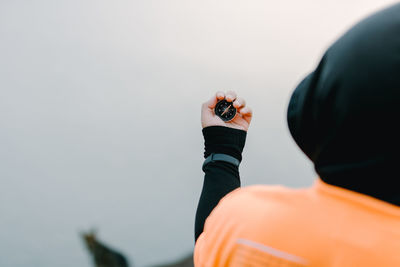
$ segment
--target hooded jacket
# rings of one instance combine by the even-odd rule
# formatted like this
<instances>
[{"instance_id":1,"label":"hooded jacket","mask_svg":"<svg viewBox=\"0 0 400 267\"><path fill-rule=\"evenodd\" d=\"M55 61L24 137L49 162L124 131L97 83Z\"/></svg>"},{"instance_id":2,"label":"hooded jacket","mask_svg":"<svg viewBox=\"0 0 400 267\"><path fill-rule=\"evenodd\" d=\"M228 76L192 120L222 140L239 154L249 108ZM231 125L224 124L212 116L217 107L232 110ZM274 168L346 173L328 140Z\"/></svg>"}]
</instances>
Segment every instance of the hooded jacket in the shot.
<instances>
[{"instance_id":1,"label":"hooded jacket","mask_svg":"<svg viewBox=\"0 0 400 267\"><path fill-rule=\"evenodd\" d=\"M317 68L302 81L295 90L290 101L287 114L289 129L295 141L308 157L313 161L315 168L321 179L327 183L365 194L400 206L400 190L397 185L400 181L399 167L400 113L400 4L396 4L365 19L353 27L331 46L323 56Z\"/></svg>"}]
</instances>

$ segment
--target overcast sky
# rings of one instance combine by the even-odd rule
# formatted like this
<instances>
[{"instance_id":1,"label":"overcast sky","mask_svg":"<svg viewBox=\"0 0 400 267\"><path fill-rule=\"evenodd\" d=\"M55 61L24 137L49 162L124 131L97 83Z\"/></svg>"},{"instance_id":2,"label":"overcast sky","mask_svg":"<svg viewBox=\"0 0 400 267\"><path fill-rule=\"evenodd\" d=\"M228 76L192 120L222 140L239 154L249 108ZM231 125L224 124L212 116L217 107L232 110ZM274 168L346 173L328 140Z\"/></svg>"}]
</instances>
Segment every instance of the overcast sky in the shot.
<instances>
[{"instance_id":1,"label":"overcast sky","mask_svg":"<svg viewBox=\"0 0 400 267\"><path fill-rule=\"evenodd\" d=\"M46 0L28 1L0 0L0 266L89 266L90 261L78 235L79 231L97 227L101 239L121 250L139 267L179 258L193 249L193 227L195 210L202 183L203 142L200 121L200 105L218 90L235 90L254 109L254 118L249 133L241 167L242 184L275 183L298 187L310 185L315 177L312 166L291 139L286 124L286 108L291 92L299 81L315 67L326 48L351 25L372 12L396 1L370 0L345 1L309 0L304 1L174 0L118 1Z\"/></svg>"}]
</instances>

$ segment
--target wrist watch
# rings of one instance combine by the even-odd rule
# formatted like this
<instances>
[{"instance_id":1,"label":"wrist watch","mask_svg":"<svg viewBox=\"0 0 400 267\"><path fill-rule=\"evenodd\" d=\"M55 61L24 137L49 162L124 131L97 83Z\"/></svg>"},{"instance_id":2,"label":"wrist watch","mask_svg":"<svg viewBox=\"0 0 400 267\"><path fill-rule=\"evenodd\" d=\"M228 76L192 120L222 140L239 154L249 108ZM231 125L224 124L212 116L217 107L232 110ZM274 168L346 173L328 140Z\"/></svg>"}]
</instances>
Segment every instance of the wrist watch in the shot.
<instances>
[{"instance_id":1,"label":"wrist watch","mask_svg":"<svg viewBox=\"0 0 400 267\"><path fill-rule=\"evenodd\" d=\"M226 154L222 154L212 153L206 158L203 164L202 168L203 172L205 167L208 163L212 162L219 161L227 162L237 167L239 167L240 161L234 157Z\"/></svg>"}]
</instances>

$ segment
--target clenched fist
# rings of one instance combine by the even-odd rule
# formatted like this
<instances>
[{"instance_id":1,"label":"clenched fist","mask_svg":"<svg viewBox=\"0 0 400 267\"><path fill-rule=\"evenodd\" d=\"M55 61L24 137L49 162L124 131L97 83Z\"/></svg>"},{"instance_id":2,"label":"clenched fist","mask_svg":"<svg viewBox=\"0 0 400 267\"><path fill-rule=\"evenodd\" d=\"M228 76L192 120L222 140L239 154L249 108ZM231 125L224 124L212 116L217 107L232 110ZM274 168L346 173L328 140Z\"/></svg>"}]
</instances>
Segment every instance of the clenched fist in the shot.
<instances>
[{"instance_id":1,"label":"clenched fist","mask_svg":"<svg viewBox=\"0 0 400 267\"><path fill-rule=\"evenodd\" d=\"M246 105L244 98L237 98L236 93L232 91L228 91L226 94L222 91L218 91L210 100L202 104L201 119L202 127L204 128L210 126L223 126L246 131L248 130L252 117L252 110L248 107L244 106ZM225 122L221 119L215 114L214 109L219 100L225 100L229 102L233 102L233 106L237 109L237 113L233 120Z\"/></svg>"}]
</instances>

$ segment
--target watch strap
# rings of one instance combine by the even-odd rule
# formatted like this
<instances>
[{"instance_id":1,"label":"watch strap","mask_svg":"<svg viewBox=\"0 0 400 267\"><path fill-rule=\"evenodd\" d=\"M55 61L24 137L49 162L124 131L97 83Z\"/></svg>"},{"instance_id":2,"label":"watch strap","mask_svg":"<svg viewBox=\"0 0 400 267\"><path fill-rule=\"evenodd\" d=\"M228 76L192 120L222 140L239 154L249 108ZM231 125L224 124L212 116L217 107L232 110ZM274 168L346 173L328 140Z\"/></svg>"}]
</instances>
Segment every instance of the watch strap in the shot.
<instances>
[{"instance_id":1,"label":"watch strap","mask_svg":"<svg viewBox=\"0 0 400 267\"><path fill-rule=\"evenodd\" d=\"M234 157L226 154L222 154L212 153L206 158L203 164L202 168L203 172L205 167L208 163L212 162L219 161L227 162L237 167L239 167L240 163L240 161Z\"/></svg>"}]
</instances>

